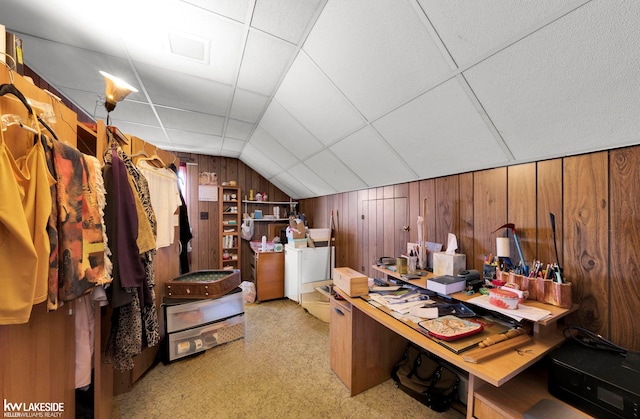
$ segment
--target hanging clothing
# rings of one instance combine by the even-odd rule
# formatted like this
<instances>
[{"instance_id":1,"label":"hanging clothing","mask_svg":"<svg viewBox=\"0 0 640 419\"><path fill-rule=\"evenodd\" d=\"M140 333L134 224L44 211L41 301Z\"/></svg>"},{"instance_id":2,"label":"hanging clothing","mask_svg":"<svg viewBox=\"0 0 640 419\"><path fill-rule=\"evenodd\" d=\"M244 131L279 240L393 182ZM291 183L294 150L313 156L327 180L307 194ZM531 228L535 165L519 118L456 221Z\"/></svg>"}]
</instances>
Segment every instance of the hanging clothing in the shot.
<instances>
[{"instance_id":1,"label":"hanging clothing","mask_svg":"<svg viewBox=\"0 0 640 419\"><path fill-rule=\"evenodd\" d=\"M141 352L142 336L141 315L138 291L139 284L144 283L145 273L136 243L137 231L137 215L132 191L130 187L125 166L114 148L105 155L105 164L102 169L106 193L105 222L113 264L112 283L108 290L113 307L110 332L105 353L105 360L113 365L116 370L127 370L133 368L132 357Z\"/></svg>"},{"instance_id":2,"label":"hanging clothing","mask_svg":"<svg viewBox=\"0 0 640 419\"><path fill-rule=\"evenodd\" d=\"M98 284L106 281L104 270L104 239L96 189L96 171L86 159L83 153L59 141L53 140L53 152L55 171L57 175L58 234L59 262L59 298L65 302L77 298Z\"/></svg>"},{"instance_id":3,"label":"hanging clothing","mask_svg":"<svg viewBox=\"0 0 640 419\"><path fill-rule=\"evenodd\" d=\"M187 207L181 190L178 184L178 189L180 196L181 205L179 209L179 230L180 252L179 258L180 264L180 274L184 274L190 272L189 253L189 242L193 237L189 221ZM169 169L173 171L178 179L179 181L178 172L178 168L173 163L169 165Z\"/></svg>"},{"instance_id":4,"label":"hanging clothing","mask_svg":"<svg viewBox=\"0 0 640 419\"><path fill-rule=\"evenodd\" d=\"M29 322L32 305L46 300L48 291L47 284L50 248L49 238L46 230L51 204L50 186L56 181L49 175L42 145L39 141L21 158L16 161L4 141L4 136L0 135L0 197L0 266L4 266L0 271L0 324L17 324Z\"/></svg>"},{"instance_id":5,"label":"hanging clothing","mask_svg":"<svg viewBox=\"0 0 640 419\"><path fill-rule=\"evenodd\" d=\"M50 247L48 282L48 290L47 307L48 311L58 310L59 304L59 260L58 255L59 251L58 246L58 217L57 194L57 186L55 183L50 186L50 191L52 202L51 209L47 226L47 232L49 237ZM58 179L55 171L55 167L53 153L53 143L42 135L41 140L49 173L54 179Z\"/></svg>"},{"instance_id":6,"label":"hanging clothing","mask_svg":"<svg viewBox=\"0 0 640 419\"><path fill-rule=\"evenodd\" d=\"M163 168L156 168L144 160L138 160L137 167L143 176L147 179L152 208L156 216L157 224L156 248L166 247L171 245L174 241L175 227L179 225L179 220L176 215L176 211L181 204L176 175L173 171Z\"/></svg>"}]
</instances>

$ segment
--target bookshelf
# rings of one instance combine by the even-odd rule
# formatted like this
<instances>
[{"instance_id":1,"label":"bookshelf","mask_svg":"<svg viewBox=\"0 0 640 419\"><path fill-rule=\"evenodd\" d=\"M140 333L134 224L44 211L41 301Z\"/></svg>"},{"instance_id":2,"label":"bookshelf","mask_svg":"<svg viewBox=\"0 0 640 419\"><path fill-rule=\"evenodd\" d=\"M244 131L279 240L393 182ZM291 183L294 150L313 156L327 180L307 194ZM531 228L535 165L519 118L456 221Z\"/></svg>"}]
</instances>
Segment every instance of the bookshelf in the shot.
<instances>
[{"instance_id":1,"label":"bookshelf","mask_svg":"<svg viewBox=\"0 0 640 419\"><path fill-rule=\"evenodd\" d=\"M219 266L223 269L240 269L241 263L240 239L241 215L239 206L240 202L240 188L223 186L219 188L219 201L220 243Z\"/></svg>"}]
</instances>

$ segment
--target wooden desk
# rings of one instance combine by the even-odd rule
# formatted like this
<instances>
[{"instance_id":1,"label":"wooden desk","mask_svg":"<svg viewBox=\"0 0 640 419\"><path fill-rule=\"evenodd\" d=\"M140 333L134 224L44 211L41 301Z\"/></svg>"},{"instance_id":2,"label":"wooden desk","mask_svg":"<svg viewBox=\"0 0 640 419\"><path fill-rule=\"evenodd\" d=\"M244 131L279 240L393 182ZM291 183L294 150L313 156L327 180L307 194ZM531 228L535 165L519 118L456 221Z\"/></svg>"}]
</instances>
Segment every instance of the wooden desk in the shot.
<instances>
[{"instance_id":1,"label":"wooden desk","mask_svg":"<svg viewBox=\"0 0 640 419\"><path fill-rule=\"evenodd\" d=\"M515 350L477 364L464 361L463 357L450 351L408 325L370 304L362 298L352 298L335 286L335 291L343 297L345 301L332 301L330 336L331 342L331 367L350 389L353 396L390 378L391 367L400 357L407 340L412 342L469 374L469 382L467 398L467 417L472 417L476 390L488 383L496 387L501 386L539 361L550 351L564 341L564 335L556 327L557 320L575 309L567 310L543 304L544 308L552 312L551 318L539 325L532 341L519 349L527 350L521 355ZM398 274L390 270L374 266L376 270L383 274L402 279ZM336 365L333 358L350 361L352 365ZM415 285L422 283L426 286L426 278L406 281ZM463 300L467 297L463 292L452 296ZM397 336L403 339L399 343Z\"/></svg>"}]
</instances>

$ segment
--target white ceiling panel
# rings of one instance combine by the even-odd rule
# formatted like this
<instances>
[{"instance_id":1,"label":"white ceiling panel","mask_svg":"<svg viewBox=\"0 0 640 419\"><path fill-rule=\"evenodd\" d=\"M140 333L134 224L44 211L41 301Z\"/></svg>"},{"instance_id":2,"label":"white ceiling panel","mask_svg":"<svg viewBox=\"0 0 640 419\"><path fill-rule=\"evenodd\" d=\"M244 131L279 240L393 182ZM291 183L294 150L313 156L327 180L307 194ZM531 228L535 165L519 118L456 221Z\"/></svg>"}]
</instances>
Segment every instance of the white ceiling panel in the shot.
<instances>
[{"instance_id":1,"label":"white ceiling panel","mask_svg":"<svg viewBox=\"0 0 640 419\"><path fill-rule=\"evenodd\" d=\"M230 113L230 117L239 120L251 123L256 123L260 118L265 109L269 99L267 96L262 95L242 89L236 89L233 99L233 102Z\"/></svg>"},{"instance_id":2,"label":"white ceiling panel","mask_svg":"<svg viewBox=\"0 0 640 419\"><path fill-rule=\"evenodd\" d=\"M262 152L266 156L277 163L282 169L287 169L299 163L299 161L291 152L265 131L259 127L255 131L250 140L249 143Z\"/></svg>"},{"instance_id":3,"label":"white ceiling panel","mask_svg":"<svg viewBox=\"0 0 640 419\"><path fill-rule=\"evenodd\" d=\"M123 79L129 80L132 85L136 86L135 76L126 60L104 55L81 49L28 36L23 36L25 63L39 74L44 74L46 81L60 88L72 88L79 91L92 92L104 96L105 90L105 84L103 76L95 69L98 68ZM144 94L132 93L128 98L138 100L145 100Z\"/></svg>"},{"instance_id":4,"label":"white ceiling panel","mask_svg":"<svg viewBox=\"0 0 640 419\"><path fill-rule=\"evenodd\" d=\"M465 76L517 159L531 160L637 143L640 124L640 42L639 2L592 2L575 11L562 20L548 26L494 57L465 72Z\"/></svg>"},{"instance_id":5,"label":"white ceiling panel","mask_svg":"<svg viewBox=\"0 0 640 419\"><path fill-rule=\"evenodd\" d=\"M137 65L141 79L152 102L169 107L178 108L224 116L231 100L232 90L231 86L197 77L177 73L144 64Z\"/></svg>"},{"instance_id":6,"label":"white ceiling panel","mask_svg":"<svg viewBox=\"0 0 640 419\"><path fill-rule=\"evenodd\" d=\"M290 189L288 184L286 184L281 180L277 178L271 178L270 181L273 185L286 194L291 197L295 197L299 196L294 190Z\"/></svg>"},{"instance_id":7,"label":"white ceiling panel","mask_svg":"<svg viewBox=\"0 0 640 419\"><path fill-rule=\"evenodd\" d=\"M371 187L397 183L402 179L415 179L416 175L379 136L371 127L366 127L343 140L330 147L331 151Z\"/></svg>"},{"instance_id":8,"label":"white ceiling panel","mask_svg":"<svg viewBox=\"0 0 640 419\"><path fill-rule=\"evenodd\" d=\"M245 122L233 119L228 119L226 128L225 137L244 141L248 139L253 130L255 125Z\"/></svg>"},{"instance_id":9,"label":"white ceiling panel","mask_svg":"<svg viewBox=\"0 0 640 419\"><path fill-rule=\"evenodd\" d=\"M186 3L188 3L209 11L213 12L237 21L241 23L244 23L247 16L248 6L254 2L247 0L182 0Z\"/></svg>"},{"instance_id":10,"label":"white ceiling panel","mask_svg":"<svg viewBox=\"0 0 640 419\"><path fill-rule=\"evenodd\" d=\"M224 84L233 84L241 56L244 28L242 24L209 12L203 12L204 9L178 1L162 0L151 8L145 2L131 2L133 8L130 12L133 16L128 24L120 24L118 33L125 45L129 54L135 61L202 78L217 81ZM169 46L169 34L204 43L207 60L201 61L175 54Z\"/></svg>"},{"instance_id":11,"label":"white ceiling panel","mask_svg":"<svg viewBox=\"0 0 640 419\"><path fill-rule=\"evenodd\" d=\"M240 88L256 92L268 96L272 95L281 79L286 68L291 61L296 50L294 45L283 41L267 34L252 30L249 34L243 58L237 85Z\"/></svg>"},{"instance_id":12,"label":"white ceiling panel","mask_svg":"<svg viewBox=\"0 0 640 419\"><path fill-rule=\"evenodd\" d=\"M253 27L272 34L297 45L315 14L317 8L322 6L326 0L272 0L270 1L256 1L253 18L251 23Z\"/></svg>"},{"instance_id":13,"label":"white ceiling panel","mask_svg":"<svg viewBox=\"0 0 640 419\"><path fill-rule=\"evenodd\" d=\"M192 131L197 133L201 133L221 136L223 131L224 123L224 118L219 116L198 112L156 106L155 108L163 123L163 126L168 129L180 129Z\"/></svg>"},{"instance_id":14,"label":"white ceiling panel","mask_svg":"<svg viewBox=\"0 0 640 419\"><path fill-rule=\"evenodd\" d=\"M303 48L336 85L369 120L376 118L415 96L417 92L429 86L450 72L449 66L434 43L413 7L406 1L362 0L328 2Z\"/></svg>"},{"instance_id":15,"label":"white ceiling panel","mask_svg":"<svg viewBox=\"0 0 640 419\"><path fill-rule=\"evenodd\" d=\"M354 108L342 94L310 60L306 54L302 52L297 57L274 98L316 137L326 145L330 144L364 126L363 118Z\"/></svg>"},{"instance_id":16,"label":"white ceiling panel","mask_svg":"<svg viewBox=\"0 0 640 419\"><path fill-rule=\"evenodd\" d=\"M290 196L298 198L306 198L314 196L313 192L302 183L294 176L286 172L285 172L278 175L270 180L277 186L278 184L282 185L286 185L286 189L290 191Z\"/></svg>"},{"instance_id":17,"label":"white ceiling panel","mask_svg":"<svg viewBox=\"0 0 640 419\"><path fill-rule=\"evenodd\" d=\"M113 125L117 126L120 131L126 134L130 134L144 140L144 141L155 145L160 148L168 147L171 143L167 138L162 129L156 126L148 126L125 121L114 118L113 121Z\"/></svg>"},{"instance_id":18,"label":"white ceiling panel","mask_svg":"<svg viewBox=\"0 0 640 419\"><path fill-rule=\"evenodd\" d=\"M104 70L127 81L140 91L129 95L111 114L111 124L162 148L216 156L236 156L296 199L334 191L355 190L640 143L640 2L628 0L503 0L472 2L455 0L158 0L154 2L111 0L108 4L81 0L2 0L0 8L0 23L23 37L25 63L55 90L95 118L105 119L104 82L97 70Z\"/></svg>"},{"instance_id":19,"label":"white ceiling panel","mask_svg":"<svg viewBox=\"0 0 640 419\"><path fill-rule=\"evenodd\" d=\"M477 165L496 164L506 164L508 160L486 123L479 114L457 79L452 79L384 117L372 124L400 155L407 164L422 178L432 177L436 173L458 173L472 162L477 162Z\"/></svg>"},{"instance_id":20,"label":"white ceiling panel","mask_svg":"<svg viewBox=\"0 0 640 419\"><path fill-rule=\"evenodd\" d=\"M289 169L287 172L296 179L307 187L311 191L314 196L321 196L336 193L336 190L328 184L320 177L309 168L303 164L299 164Z\"/></svg>"},{"instance_id":21,"label":"white ceiling panel","mask_svg":"<svg viewBox=\"0 0 640 419\"><path fill-rule=\"evenodd\" d=\"M338 192L351 191L366 188L366 183L361 179L346 165L328 150L324 150L308 159L303 163L308 167L320 178L324 180L327 184L332 186Z\"/></svg>"},{"instance_id":22,"label":"white ceiling panel","mask_svg":"<svg viewBox=\"0 0 640 419\"><path fill-rule=\"evenodd\" d=\"M245 145L245 141L228 138L224 138L221 149L222 155L229 157L238 157L241 153Z\"/></svg>"},{"instance_id":23,"label":"white ceiling panel","mask_svg":"<svg viewBox=\"0 0 640 419\"><path fill-rule=\"evenodd\" d=\"M115 109L110 114L112 121L116 121L131 122L140 125L160 127L158 120L153 112L152 108L147 103L143 103L126 100L118 103ZM132 132L131 134L136 134Z\"/></svg>"},{"instance_id":24,"label":"white ceiling panel","mask_svg":"<svg viewBox=\"0 0 640 419\"><path fill-rule=\"evenodd\" d=\"M27 34L46 40L51 40L63 44L118 57L126 57L126 52L120 42L113 42L113 28L108 24L96 25L96 20L87 16L101 16L105 11L105 5L100 2L89 2L82 0L3 0L0 19L9 31L23 34ZM111 0L109 7L120 8L127 0Z\"/></svg>"},{"instance_id":25,"label":"white ceiling panel","mask_svg":"<svg viewBox=\"0 0 640 419\"><path fill-rule=\"evenodd\" d=\"M568 6L582 4L584 0L541 0L535 1L517 0L466 1L462 0L417 0L450 53L460 67L477 57L499 46L512 38L524 33L545 19L563 10Z\"/></svg>"},{"instance_id":26,"label":"white ceiling panel","mask_svg":"<svg viewBox=\"0 0 640 419\"><path fill-rule=\"evenodd\" d=\"M277 102L273 100L260 122L260 128L269 133L270 136L275 139L294 156L302 160L315 153L323 147L322 143L316 139Z\"/></svg>"},{"instance_id":27,"label":"white ceiling panel","mask_svg":"<svg viewBox=\"0 0 640 419\"><path fill-rule=\"evenodd\" d=\"M251 144L247 144L244 148L240 157L243 162L251 167L263 176L268 179L277 174L282 172L282 169L277 162L272 160L268 157L260 150Z\"/></svg>"}]
</instances>

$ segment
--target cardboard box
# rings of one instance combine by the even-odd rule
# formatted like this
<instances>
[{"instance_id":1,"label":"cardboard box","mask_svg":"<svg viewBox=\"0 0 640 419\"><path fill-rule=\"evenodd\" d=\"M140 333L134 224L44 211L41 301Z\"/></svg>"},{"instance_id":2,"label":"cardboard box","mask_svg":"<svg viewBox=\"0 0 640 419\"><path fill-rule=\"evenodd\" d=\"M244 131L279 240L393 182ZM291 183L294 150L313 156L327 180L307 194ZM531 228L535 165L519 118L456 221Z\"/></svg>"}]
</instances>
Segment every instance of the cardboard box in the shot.
<instances>
[{"instance_id":1,"label":"cardboard box","mask_svg":"<svg viewBox=\"0 0 640 419\"><path fill-rule=\"evenodd\" d=\"M435 252L433 255L433 272L435 276L448 275L456 276L461 271L466 269L466 255L457 253L452 255L447 254L444 252Z\"/></svg>"},{"instance_id":2,"label":"cardboard box","mask_svg":"<svg viewBox=\"0 0 640 419\"><path fill-rule=\"evenodd\" d=\"M329 298L323 294L317 291L309 293L304 293L300 295L300 302L303 308L304 308L311 314L326 323L329 323L330 312L330 308Z\"/></svg>"},{"instance_id":3,"label":"cardboard box","mask_svg":"<svg viewBox=\"0 0 640 419\"><path fill-rule=\"evenodd\" d=\"M333 278L334 286L336 286L346 293L349 297L355 297L369 294L368 293L368 277L348 267L341 267L333 269Z\"/></svg>"},{"instance_id":4,"label":"cardboard box","mask_svg":"<svg viewBox=\"0 0 640 419\"><path fill-rule=\"evenodd\" d=\"M291 219L290 217L290 225L291 237L294 239L299 239L306 238L306 229L303 222L292 217Z\"/></svg>"},{"instance_id":5,"label":"cardboard box","mask_svg":"<svg viewBox=\"0 0 640 419\"><path fill-rule=\"evenodd\" d=\"M304 248L308 247L307 244L307 240L306 238L302 238L300 239L293 239L291 242L294 248Z\"/></svg>"}]
</instances>

